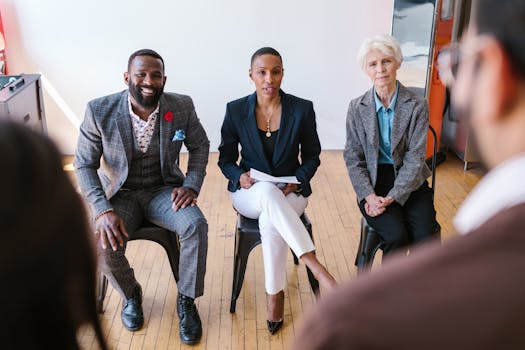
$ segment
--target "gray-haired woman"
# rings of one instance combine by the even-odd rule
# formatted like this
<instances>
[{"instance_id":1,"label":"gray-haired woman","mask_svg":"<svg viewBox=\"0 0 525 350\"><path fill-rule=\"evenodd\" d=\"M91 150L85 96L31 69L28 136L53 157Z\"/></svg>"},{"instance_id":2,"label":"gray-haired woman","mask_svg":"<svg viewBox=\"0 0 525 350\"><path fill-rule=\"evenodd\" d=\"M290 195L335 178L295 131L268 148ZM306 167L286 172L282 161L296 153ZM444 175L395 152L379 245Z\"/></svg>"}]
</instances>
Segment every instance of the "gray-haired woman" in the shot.
<instances>
[{"instance_id":1,"label":"gray-haired woman","mask_svg":"<svg viewBox=\"0 0 525 350\"><path fill-rule=\"evenodd\" d=\"M347 138L344 153L344 157L350 178L357 196L360 210L368 222L381 236L383 253L388 254L413 242L419 242L431 236L436 224L432 195L426 180L431 174L425 162L427 132L429 123L428 108L425 100L401 84L395 77L403 59L399 44L391 35L380 35L365 40L359 51L358 60L361 66L373 83L373 87L363 95L351 101L347 116Z\"/></svg>"}]
</instances>

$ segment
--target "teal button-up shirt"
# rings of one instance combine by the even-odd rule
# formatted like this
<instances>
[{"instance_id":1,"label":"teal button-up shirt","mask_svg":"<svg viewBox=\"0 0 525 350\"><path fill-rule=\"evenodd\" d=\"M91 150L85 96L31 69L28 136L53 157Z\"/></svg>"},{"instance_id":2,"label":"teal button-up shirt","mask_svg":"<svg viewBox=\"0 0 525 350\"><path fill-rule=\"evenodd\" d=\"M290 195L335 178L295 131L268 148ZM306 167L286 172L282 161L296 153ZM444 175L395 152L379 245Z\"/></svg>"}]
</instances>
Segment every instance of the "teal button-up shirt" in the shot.
<instances>
[{"instance_id":1,"label":"teal button-up shirt","mask_svg":"<svg viewBox=\"0 0 525 350\"><path fill-rule=\"evenodd\" d=\"M397 99L398 91L398 86L396 86L396 90L389 105L385 110L385 108L377 95L374 87L374 95L379 133L379 145L378 164L393 164L393 160L391 154L391 136L393 121L395 114L394 110Z\"/></svg>"}]
</instances>

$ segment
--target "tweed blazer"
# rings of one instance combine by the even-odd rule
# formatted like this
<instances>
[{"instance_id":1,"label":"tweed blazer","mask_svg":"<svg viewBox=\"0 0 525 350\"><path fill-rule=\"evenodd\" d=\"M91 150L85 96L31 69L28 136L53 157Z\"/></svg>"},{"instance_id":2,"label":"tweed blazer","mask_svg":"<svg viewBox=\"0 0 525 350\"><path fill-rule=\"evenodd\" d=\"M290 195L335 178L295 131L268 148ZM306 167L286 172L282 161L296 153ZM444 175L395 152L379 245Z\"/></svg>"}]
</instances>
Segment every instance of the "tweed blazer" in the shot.
<instances>
[{"instance_id":1,"label":"tweed blazer","mask_svg":"<svg viewBox=\"0 0 525 350\"><path fill-rule=\"evenodd\" d=\"M429 121L429 115L426 101L420 96L398 83L398 92L397 101L394 109L395 115L392 126L391 141L391 155L394 163L395 175L394 187L387 194L402 206L412 192L421 186L431 173L425 161L427 136ZM379 134L373 88L363 95L351 101L348 110L346 125L347 136L344 152L344 157L350 178L359 201L363 200L368 195L374 193L374 189L377 179L377 170L379 146Z\"/></svg>"},{"instance_id":2,"label":"tweed blazer","mask_svg":"<svg viewBox=\"0 0 525 350\"><path fill-rule=\"evenodd\" d=\"M267 160L258 131L255 112L257 98L256 93L228 103L226 109L226 113L221 130L221 143L219 147L219 159L218 164L222 172L228 179L228 191L235 192L239 187L239 181L241 174L252 168L277 176L288 176L295 175L301 183L301 194L307 198L311 193L310 181L320 164L319 156L321 149L316 127L315 114L312 102L286 93L280 90L282 109L280 125L271 162ZM239 164L239 144L241 147Z\"/></svg>"},{"instance_id":3,"label":"tweed blazer","mask_svg":"<svg viewBox=\"0 0 525 350\"><path fill-rule=\"evenodd\" d=\"M84 119L81 125L75 157L74 164L80 190L91 207L93 216L112 207L109 201L123 185L126 181L132 156L134 137L128 102L128 90L93 100L88 103ZM165 185L188 187L199 193L205 175L209 152L209 140L196 114L192 99L188 96L172 93L164 93L159 100L160 161L162 177ZM183 142L189 152L189 158L186 176L178 166L179 153ZM174 140L175 131L183 130L186 137L181 140Z\"/></svg>"}]
</instances>

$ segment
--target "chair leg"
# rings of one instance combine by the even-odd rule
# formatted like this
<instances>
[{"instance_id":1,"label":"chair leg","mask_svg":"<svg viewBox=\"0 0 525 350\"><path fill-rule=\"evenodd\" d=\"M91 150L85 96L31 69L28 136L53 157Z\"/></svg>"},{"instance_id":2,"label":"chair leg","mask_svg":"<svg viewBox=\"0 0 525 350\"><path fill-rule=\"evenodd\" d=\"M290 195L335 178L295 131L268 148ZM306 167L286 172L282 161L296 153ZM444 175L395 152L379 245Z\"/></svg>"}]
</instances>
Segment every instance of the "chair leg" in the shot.
<instances>
[{"instance_id":1,"label":"chair leg","mask_svg":"<svg viewBox=\"0 0 525 350\"><path fill-rule=\"evenodd\" d=\"M96 307L99 314L103 313L103 303L106 295L108 282L107 279L104 274L100 273L99 274L98 279L97 294Z\"/></svg>"},{"instance_id":2,"label":"chair leg","mask_svg":"<svg viewBox=\"0 0 525 350\"><path fill-rule=\"evenodd\" d=\"M309 283L313 292L316 297L319 297L319 283L311 271L307 266L306 269L309 282ZM311 239L313 243L314 241L311 223L306 225L305 225Z\"/></svg>"},{"instance_id":3,"label":"chair leg","mask_svg":"<svg viewBox=\"0 0 525 350\"><path fill-rule=\"evenodd\" d=\"M316 297L319 297L319 283L311 271L307 266L306 268L307 274L310 285L313 292Z\"/></svg>"},{"instance_id":4,"label":"chair leg","mask_svg":"<svg viewBox=\"0 0 525 350\"><path fill-rule=\"evenodd\" d=\"M362 258L363 260L364 248L365 238L364 238L366 234L363 230L365 229L365 227L361 221L361 230L360 239L356 256L355 260L354 265L359 268L363 263Z\"/></svg>"},{"instance_id":5,"label":"chair leg","mask_svg":"<svg viewBox=\"0 0 525 350\"><path fill-rule=\"evenodd\" d=\"M369 267L370 267L374 259L376 252L380 248L381 244L381 238L373 228L369 226L363 218L361 222L361 238L360 245L357 258L356 259L356 264L358 269L358 273L365 271Z\"/></svg>"},{"instance_id":6,"label":"chair leg","mask_svg":"<svg viewBox=\"0 0 525 350\"><path fill-rule=\"evenodd\" d=\"M441 240L441 228L440 224L436 221L434 227L432 235L437 239Z\"/></svg>"},{"instance_id":7,"label":"chair leg","mask_svg":"<svg viewBox=\"0 0 525 350\"><path fill-rule=\"evenodd\" d=\"M236 302L240 294L244 280L248 258L251 251L256 245L260 243L260 238L254 239L249 239L248 235L239 232L239 229L236 234L235 245L235 251L233 271L233 280L231 300L230 307L230 313L234 313L236 309Z\"/></svg>"},{"instance_id":8,"label":"chair leg","mask_svg":"<svg viewBox=\"0 0 525 350\"><path fill-rule=\"evenodd\" d=\"M236 302L240 293L244 279L248 256L240 257L240 254L235 257L234 262L234 276L233 280L231 301L230 308L230 313L235 313L236 307Z\"/></svg>"},{"instance_id":9,"label":"chair leg","mask_svg":"<svg viewBox=\"0 0 525 350\"><path fill-rule=\"evenodd\" d=\"M297 265L299 264L299 260L298 258L292 250L290 249L292 253L293 257L294 264Z\"/></svg>"}]
</instances>

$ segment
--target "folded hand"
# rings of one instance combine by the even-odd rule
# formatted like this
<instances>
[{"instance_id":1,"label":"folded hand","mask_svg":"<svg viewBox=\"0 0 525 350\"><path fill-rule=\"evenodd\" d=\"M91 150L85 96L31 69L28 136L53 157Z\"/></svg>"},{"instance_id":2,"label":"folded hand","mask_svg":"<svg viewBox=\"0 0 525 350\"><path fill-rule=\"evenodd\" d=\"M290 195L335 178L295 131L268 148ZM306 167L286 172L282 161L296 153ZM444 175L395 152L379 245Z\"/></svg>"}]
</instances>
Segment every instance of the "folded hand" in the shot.
<instances>
[{"instance_id":1,"label":"folded hand","mask_svg":"<svg viewBox=\"0 0 525 350\"><path fill-rule=\"evenodd\" d=\"M291 193L297 191L298 187L298 185L296 184L288 183L285 187L281 188L281 190L286 197L289 193Z\"/></svg>"},{"instance_id":2,"label":"folded hand","mask_svg":"<svg viewBox=\"0 0 525 350\"><path fill-rule=\"evenodd\" d=\"M248 172L244 172L246 173L241 174L239 181L241 188L245 189L249 189L256 181L256 180L250 177L250 173Z\"/></svg>"}]
</instances>

